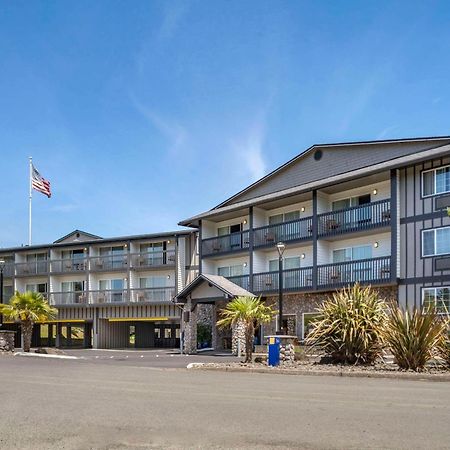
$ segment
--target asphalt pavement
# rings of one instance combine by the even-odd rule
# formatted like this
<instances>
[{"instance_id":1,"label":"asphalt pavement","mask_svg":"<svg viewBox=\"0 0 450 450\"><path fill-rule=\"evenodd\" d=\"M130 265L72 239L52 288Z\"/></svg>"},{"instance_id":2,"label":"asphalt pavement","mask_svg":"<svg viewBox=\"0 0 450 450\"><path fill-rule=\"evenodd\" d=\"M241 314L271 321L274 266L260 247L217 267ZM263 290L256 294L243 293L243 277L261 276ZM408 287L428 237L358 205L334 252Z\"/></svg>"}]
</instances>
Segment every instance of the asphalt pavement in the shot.
<instances>
[{"instance_id":1,"label":"asphalt pavement","mask_svg":"<svg viewBox=\"0 0 450 450\"><path fill-rule=\"evenodd\" d=\"M362 449L366 448L419 449L450 448L450 383L318 376L291 376L271 374L214 372L159 367L113 359L96 361L92 359L63 360L17 357L0 357L2 383L0 433L0 449L136 449L159 448L249 448ZM198 357L183 357L197 363Z\"/></svg>"}]
</instances>

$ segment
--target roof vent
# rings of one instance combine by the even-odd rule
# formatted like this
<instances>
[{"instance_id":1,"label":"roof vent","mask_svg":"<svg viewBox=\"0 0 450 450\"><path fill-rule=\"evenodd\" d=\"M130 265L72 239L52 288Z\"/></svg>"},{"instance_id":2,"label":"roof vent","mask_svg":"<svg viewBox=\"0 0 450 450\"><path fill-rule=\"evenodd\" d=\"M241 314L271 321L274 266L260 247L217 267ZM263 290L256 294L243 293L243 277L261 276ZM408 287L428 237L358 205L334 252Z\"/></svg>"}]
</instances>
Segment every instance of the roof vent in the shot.
<instances>
[{"instance_id":1,"label":"roof vent","mask_svg":"<svg viewBox=\"0 0 450 450\"><path fill-rule=\"evenodd\" d=\"M318 149L320 150L316 150L314 154L314 158L317 162L318 161L322 158L323 154L322 150Z\"/></svg>"}]
</instances>

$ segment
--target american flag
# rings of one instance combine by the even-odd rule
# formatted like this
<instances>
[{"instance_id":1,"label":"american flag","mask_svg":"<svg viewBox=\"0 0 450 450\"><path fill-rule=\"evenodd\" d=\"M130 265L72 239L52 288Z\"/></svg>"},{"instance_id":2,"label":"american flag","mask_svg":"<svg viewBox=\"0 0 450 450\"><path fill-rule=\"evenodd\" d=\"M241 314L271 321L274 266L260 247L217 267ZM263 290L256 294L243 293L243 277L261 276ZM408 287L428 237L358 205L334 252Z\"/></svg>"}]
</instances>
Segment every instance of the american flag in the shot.
<instances>
[{"instance_id":1,"label":"american flag","mask_svg":"<svg viewBox=\"0 0 450 450\"><path fill-rule=\"evenodd\" d=\"M43 193L44 194L49 198L51 197L50 182L42 177L40 174L32 164L32 188L39 192Z\"/></svg>"}]
</instances>

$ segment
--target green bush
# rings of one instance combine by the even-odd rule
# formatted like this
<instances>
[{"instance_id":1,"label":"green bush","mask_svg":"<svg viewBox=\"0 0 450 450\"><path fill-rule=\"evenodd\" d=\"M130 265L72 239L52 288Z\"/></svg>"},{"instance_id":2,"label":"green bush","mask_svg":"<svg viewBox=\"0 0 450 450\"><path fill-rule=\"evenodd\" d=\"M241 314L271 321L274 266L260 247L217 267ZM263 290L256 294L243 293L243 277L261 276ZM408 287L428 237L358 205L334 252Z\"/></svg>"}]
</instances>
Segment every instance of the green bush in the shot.
<instances>
[{"instance_id":1,"label":"green bush","mask_svg":"<svg viewBox=\"0 0 450 450\"><path fill-rule=\"evenodd\" d=\"M318 308L319 315L312 325L312 329L306 339L306 345L311 345L331 358L333 362L344 363L371 363L382 353L384 331L387 319L386 311L387 305L370 286L364 287L356 284L352 287L345 288L335 293Z\"/></svg>"},{"instance_id":2,"label":"green bush","mask_svg":"<svg viewBox=\"0 0 450 450\"><path fill-rule=\"evenodd\" d=\"M419 371L424 369L425 365L429 361L443 349L447 327L447 321L437 315L434 309L428 308L423 311L416 309L411 312L408 310L403 310L397 307L391 309L386 330L386 342L398 365L402 369Z\"/></svg>"}]
</instances>

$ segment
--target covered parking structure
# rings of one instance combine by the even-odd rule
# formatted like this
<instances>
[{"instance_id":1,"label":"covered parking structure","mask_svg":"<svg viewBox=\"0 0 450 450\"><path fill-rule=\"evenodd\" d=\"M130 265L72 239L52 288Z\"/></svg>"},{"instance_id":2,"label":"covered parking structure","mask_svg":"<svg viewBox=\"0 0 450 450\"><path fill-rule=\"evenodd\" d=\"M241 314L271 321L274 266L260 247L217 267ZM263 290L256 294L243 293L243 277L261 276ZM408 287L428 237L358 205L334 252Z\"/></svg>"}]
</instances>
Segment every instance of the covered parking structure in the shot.
<instances>
[{"instance_id":1,"label":"covered parking structure","mask_svg":"<svg viewBox=\"0 0 450 450\"><path fill-rule=\"evenodd\" d=\"M231 299L242 296L246 296L255 297L252 293L234 283L222 276L205 274L200 274L175 297L178 304L183 306L182 322L183 338L183 348L186 353L197 353L197 327L199 322L207 324L211 327L211 345L214 350L232 350L233 354L237 354L238 346L243 352L245 343L243 331L243 327L238 325L229 330L220 330L216 325L218 318L218 313Z\"/></svg>"}]
</instances>

